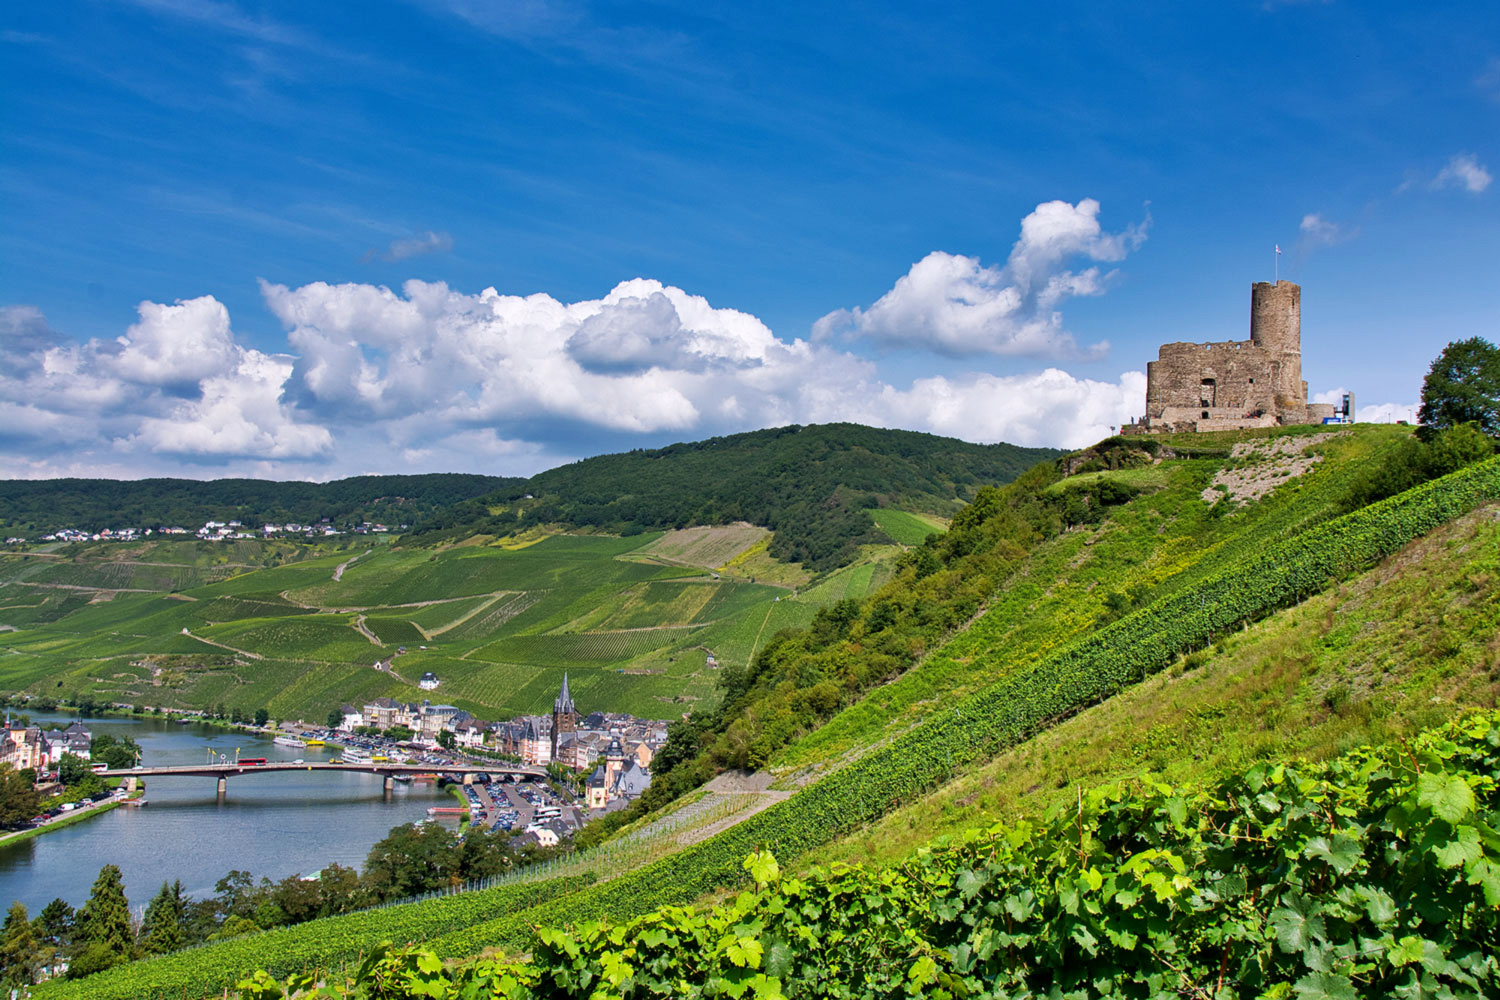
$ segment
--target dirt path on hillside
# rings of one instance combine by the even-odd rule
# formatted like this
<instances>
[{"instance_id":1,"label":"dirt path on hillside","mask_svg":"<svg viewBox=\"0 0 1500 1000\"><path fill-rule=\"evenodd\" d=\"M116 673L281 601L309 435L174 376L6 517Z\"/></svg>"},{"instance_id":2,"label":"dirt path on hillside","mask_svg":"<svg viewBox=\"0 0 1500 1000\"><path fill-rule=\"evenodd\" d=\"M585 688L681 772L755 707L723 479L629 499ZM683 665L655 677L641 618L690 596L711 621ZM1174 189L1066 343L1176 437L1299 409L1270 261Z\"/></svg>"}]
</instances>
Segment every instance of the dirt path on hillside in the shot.
<instances>
[{"instance_id":1,"label":"dirt path on hillside","mask_svg":"<svg viewBox=\"0 0 1500 1000\"><path fill-rule=\"evenodd\" d=\"M333 582L340 582L346 569L353 563L364 555L369 554L372 550L366 550L365 552L359 553L337 566L334 571L332 577Z\"/></svg>"},{"instance_id":2,"label":"dirt path on hillside","mask_svg":"<svg viewBox=\"0 0 1500 1000\"><path fill-rule=\"evenodd\" d=\"M125 593L161 593L161 591L137 588L117 588L97 587L82 585L71 585L55 583L46 583L23 581L9 581L12 585L51 589L59 589L84 592L116 594Z\"/></svg>"},{"instance_id":3,"label":"dirt path on hillside","mask_svg":"<svg viewBox=\"0 0 1500 1000\"><path fill-rule=\"evenodd\" d=\"M185 627L180 631L185 635L203 643L233 652L251 659L260 660L265 658L260 654L238 648L193 634Z\"/></svg>"},{"instance_id":4,"label":"dirt path on hillside","mask_svg":"<svg viewBox=\"0 0 1500 1000\"><path fill-rule=\"evenodd\" d=\"M370 643L383 649L384 645L373 632L365 625L366 615L359 614L352 626L370 641Z\"/></svg>"}]
</instances>

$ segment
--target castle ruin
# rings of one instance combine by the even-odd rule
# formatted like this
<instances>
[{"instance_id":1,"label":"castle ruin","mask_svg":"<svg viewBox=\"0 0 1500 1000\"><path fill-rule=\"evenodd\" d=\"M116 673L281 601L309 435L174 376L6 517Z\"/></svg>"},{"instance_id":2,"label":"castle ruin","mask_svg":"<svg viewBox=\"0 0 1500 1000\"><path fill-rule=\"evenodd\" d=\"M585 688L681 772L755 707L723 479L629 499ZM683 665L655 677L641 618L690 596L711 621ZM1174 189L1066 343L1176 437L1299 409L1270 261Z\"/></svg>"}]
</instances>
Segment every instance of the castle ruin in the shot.
<instances>
[{"instance_id":1,"label":"castle ruin","mask_svg":"<svg viewBox=\"0 0 1500 1000\"><path fill-rule=\"evenodd\" d=\"M1124 433L1210 431L1320 423L1335 416L1334 405L1307 403L1307 383L1302 380L1300 342L1300 285L1287 281L1253 283L1249 341L1163 344L1157 360L1147 364L1146 416L1122 429Z\"/></svg>"}]
</instances>

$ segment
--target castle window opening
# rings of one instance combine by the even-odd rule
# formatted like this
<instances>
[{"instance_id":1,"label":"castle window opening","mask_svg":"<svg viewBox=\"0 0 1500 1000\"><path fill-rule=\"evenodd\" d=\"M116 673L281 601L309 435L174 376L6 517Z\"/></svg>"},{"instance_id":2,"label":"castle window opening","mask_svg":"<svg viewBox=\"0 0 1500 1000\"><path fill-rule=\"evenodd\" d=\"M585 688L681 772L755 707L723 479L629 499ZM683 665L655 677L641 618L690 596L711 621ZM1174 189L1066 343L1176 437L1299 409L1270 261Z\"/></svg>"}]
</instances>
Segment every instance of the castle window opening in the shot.
<instances>
[{"instance_id":1,"label":"castle window opening","mask_svg":"<svg viewBox=\"0 0 1500 1000\"><path fill-rule=\"evenodd\" d=\"M1202 410L1202 419L1209 419L1209 410Z\"/></svg>"}]
</instances>

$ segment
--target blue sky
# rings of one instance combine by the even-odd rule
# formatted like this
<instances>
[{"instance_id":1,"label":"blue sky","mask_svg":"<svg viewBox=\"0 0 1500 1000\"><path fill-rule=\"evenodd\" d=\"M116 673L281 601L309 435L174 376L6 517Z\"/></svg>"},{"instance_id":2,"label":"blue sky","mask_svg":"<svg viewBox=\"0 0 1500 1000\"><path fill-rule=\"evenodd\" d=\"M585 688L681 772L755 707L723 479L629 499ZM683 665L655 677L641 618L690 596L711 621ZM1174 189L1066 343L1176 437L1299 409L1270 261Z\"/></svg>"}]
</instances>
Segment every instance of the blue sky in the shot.
<instances>
[{"instance_id":1,"label":"blue sky","mask_svg":"<svg viewBox=\"0 0 1500 1000\"><path fill-rule=\"evenodd\" d=\"M1370 419L1406 415L1431 358L1452 338L1496 335L1500 321L1500 11L1492 4L1309 3L961 5L614 4L437 0L375 4L122 1L8 5L0 29L0 474L314 478L394 470L523 473L586 455L783 423L849 419L994 441L1081 446L1143 410L1144 367L1162 341L1245 337L1250 283L1271 277L1274 244L1282 245L1281 276L1303 283L1304 372L1314 394L1353 388Z\"/></svg>"}]
</instances>

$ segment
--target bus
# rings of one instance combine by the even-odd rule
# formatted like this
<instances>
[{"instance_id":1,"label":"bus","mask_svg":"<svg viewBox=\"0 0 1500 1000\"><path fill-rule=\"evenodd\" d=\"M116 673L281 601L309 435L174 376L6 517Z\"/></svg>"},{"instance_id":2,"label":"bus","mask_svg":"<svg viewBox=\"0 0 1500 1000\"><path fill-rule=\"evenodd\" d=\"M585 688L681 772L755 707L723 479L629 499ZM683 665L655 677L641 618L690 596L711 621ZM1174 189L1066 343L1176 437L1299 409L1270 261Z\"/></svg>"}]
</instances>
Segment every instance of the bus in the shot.
<instances>
[{"instance_id":1,"label":"bus","mask_svg":"<svg viewBox=\"0 0 1500 1000\"><path fill-rule=\"evenodd\" d=\"M93 773L98 773L109 770L110 766L108 763L101 761L91 762L90 768Z\"/></svg>"},{"instance_id":2,"label":"bus","mask_svg":"<svg viewBox=\"0 0 1500 1000\"><path fill-rule=\"evenodd\" d=\"M243 766L247 766L264 765L268 763L268 759L261 757L250 758L242 757L237 759L236 764Z\"/></svg>"}]
</instances>

